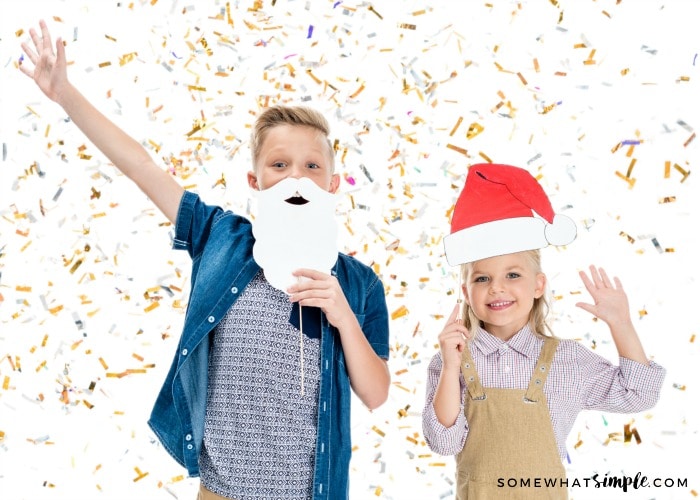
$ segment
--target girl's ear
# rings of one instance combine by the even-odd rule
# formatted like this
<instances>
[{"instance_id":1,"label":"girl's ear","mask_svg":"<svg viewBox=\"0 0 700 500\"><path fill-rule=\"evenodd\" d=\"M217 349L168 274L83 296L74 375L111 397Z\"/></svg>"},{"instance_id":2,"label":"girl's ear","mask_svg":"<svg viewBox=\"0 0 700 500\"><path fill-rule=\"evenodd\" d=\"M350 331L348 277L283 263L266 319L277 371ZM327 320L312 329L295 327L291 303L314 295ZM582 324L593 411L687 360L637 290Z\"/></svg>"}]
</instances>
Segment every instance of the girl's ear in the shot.
<instances>
[{"instance_id":1,"label":"girl's ear","mask_svg":"<svg viewBox=\"0 0 700 500\"><path fill-rule=\"evenodd\" d=\"M539 298L542 297L546 289L546 275L543 273L538 273L536 276L535 298Z\"/></svg>"}]
</instances>

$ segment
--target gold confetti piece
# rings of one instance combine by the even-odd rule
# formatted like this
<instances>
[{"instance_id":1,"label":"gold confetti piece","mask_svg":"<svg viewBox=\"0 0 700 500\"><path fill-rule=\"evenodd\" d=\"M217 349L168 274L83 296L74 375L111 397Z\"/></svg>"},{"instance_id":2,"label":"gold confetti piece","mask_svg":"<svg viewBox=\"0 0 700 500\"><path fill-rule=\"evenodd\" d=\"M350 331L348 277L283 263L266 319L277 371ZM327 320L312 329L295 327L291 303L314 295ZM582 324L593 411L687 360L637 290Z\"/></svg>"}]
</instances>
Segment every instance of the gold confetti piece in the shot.
<instances>
[{"instance_id":1,"label":"gold confetti piece","mask_svg":"<svg viewBox=\"0 0 700 500\"><path fill-rule=\"evenodd\" d=\"M381 486L377 486L374 492L375 496L380 497L383 491L383 490Z\"/></svg>"},{"instance_id":2,"label":"gold confetti piece","mask_svg":"<svg viewBox=\"0 0 700 500\"><path fill-rule=\"evenodd\" d=\"M133 482L136 482L145 477L150 473L146 472L142 472L138 467L134 467L135 472L137 473L137 477L133 479Z\"/></svg>"},{"instance_id":3,"label":"gold confetti piece","mask_svg":"<svg viewBox=\"0 0 700 500\"><path fill-rule=\"evenodd\" d=\"M109 369L107 364L102 357L99 357L98 360L105 370Z\"/></svg>"},{"instance_id":4,"label":"gold confetti piece","mask_svg":"<svg viewBox=\"0 0 700 500\"><path fill-rule=\"evenodd\" d=\"M671 203L676 201L676 196L666 196L668 197L664 197L659 200L659 204Z\"/></svg>"},{"instance_id":5,"label":"gold confetti piece","mask_svg":"<svg viewBox=\"0 0 700 500\"><path fill-rule=\"evenodd\" d=\"M475 122L471 124L470 125L466 135L467 139L471 139L475 137L481 133L484 129L484 127L478 123Z\"/></svg>"},{"instance_id":6,"label":"gold confetti piece","mask_svg":"<svg viewBox=\"0 0 700 500\"><path fill-rule=\"evenodd\" d=\"M132 53L127 53L119 57L119 66L123 66L132 61L138 56L137 52L130 52Z\"/></svg>"},{"instance_id":7,"label":"gold confetti piece","mask_svg":"<svg viewBox=\"0 0 700 500\"><path fill-rule=\"evenodd\" d=\"M111 65L111 62L107 61L109 62L103 62L98 64L98 67L101 68L106 67Z\"/></svg>"},{"instance_id":8,"label":"gold confetti piece","mask_svg":"<svg viewBox=\"0 0 700 500\"><path fill-rule=\"evenodd\" d=\"M443 462L432 462L427 464L429 465L427 466L434 467L445 467L447 463Z\"/></svg>"},{"instance_id":9,"label":"gold confetti piece","mask_svg":"<svg viewBox=\"0 0 700 500\"><path fill-rule=\"evenodd\" d=\"M106 34L103 36L109 40L115 42L117 41L116 38L112 37L113 36L107 35Z\"/></svg>"},{"instance_id":10,"label":"gold confetti piece","mask_svg":"<svg viewBox=\"0 0 700 500\"><path fill-rule=\"evenodd\" d=\"M488 163L493 163L493 162L490 157L489 157L484 153L483 152L479 152L479 156L480 156Z\"/></svg>"},{"instance_id":11,"label":"gold confetti piece","mask_svg":"<svg viewBox=\"0 0 700 500\"><path fill-rule=\"evenodd\" d=\"M671 385L673 386L672 387L681 391L685 391L687 386L675 383Z\"/></svg>"},{"instance_id":12,"label":"gold confetti piece","mask_svg":"<svg viewBox=\"0 0 700 500\"><path fill-rule=\"evenodd\" d=\"M416 25L414 24L404 23L401 23L397 24L397 26L402 29L416 30Z\"/></svg>"},{"instance_id":13,"label":"gold confetti piece","mask_svg":"<svg viewBox=\"0 0 700 500\"><path fill-rule=\"evenodd\" d=\"M631 236L623 231L620 231L619 235L625 237L628 241L628 242L632 244L635 243L635 239Z\"/></svg>"},{"instance_id":14,"label":"gold confetti piece","mask_svg":"<svg viewBox=\"0 0 700 500\"><path fill-rule=\"evenodd\" d=\"M619 171L615 171L615 175L626 181L628 184L630 189L632 189L636 182L636 178L630 178L624 175L620 172Z\"/></svg>"},{"instance_id":15,"label":"gold confetti piece","mask_svg":"<svg viewBox=\"0 0 700 500\"><path fill-rule=\"evenodd\" d=\"M446 147L464 155L467 156L467 150L465 149L452 144L448 143Z\"/></svg>"},{"instance_id":16,"label":"gold confetti piece","mask_svg":"<svg viewBox=\"0 0 700 500\"><path fill-rule=\"evenodd\" d=\"M630 428L630 424L624 424L624 443L631 442L631 438L634 437L637 444L641 444L641 439L639 434L636 428Z\"/></svg>"},{"instance_id":17,"label":"gold confetti piece","mask_svg":"<svg viewBox=\"0 0 700 500\"><path fill-rule=\"evenodd\" d=\"M59 305L49 309L49 312L53 315L55 315L63 309L64 307L63 305Z\"/></svg>"},{"instance_id":18,"label":"gold confetti piece","mask_svg":"<svg viewBox=\"0 0 700 500\"><path fill-rule=\"evenodd\" d=\"M408 314L408 310L405 305L401 305L399 308L392 312L391 317L392 320L394 320L404 316Z\"/></svg>"},{"instance_id":19,"label":"gold confetti piece","mask_svg":"<svg viewBox=\"0 0 700 500\"><path fill-rule=\"evenodd\" d=\"M144 307L144 312L149 312L153 310L158 307L159 307L160 303L157 301L153 301L150 305L145 308Z\"/></svg>"},{"instance_id":20,"label":"gold confetti piece","mask_svg":"<svg viewBox=\"0 0 700 500\"><path fill-rule=\"evenodd\" d=\"M10 378L9 376L5 376L3 381L3 385L2 386L3 390L8 390L9 388Z\"/></svg>"},{"instance_id":21,"label":"gold confetti piece","mask_svg":"<svg viewBox=\"0 0 700 500\"><path fill-rule=\"evenodd\" d=\"M78 259L69 270L70 274L73 274L77 269L83 262L83 259Z\"/></svg>"},{"instance_id":22,"label":"gold confetti piece","mask_svg":"<svg viewBox=\"0 0 700 500\"><path fill-rule=\"evenodd\" d=\"M682 184L690 174L690 171L687 171L685 170L681 167L678 164L674 163L674 168L683 175L683 179L682 177L681 182Z\"/></svg>"},{"instance_id":23,"label":"gold confetti piece","mask_svg":"<svg viewBox=\"0 0 700 500\"><path fill-rule=\"evenodd\" d=\"M372 430L378 434L382 437L385 437L385 433L377 427L376 426L372 426Z\"/></svg>"},{"instance_id":24,"label":"gold confetti piece","mask_svg":"<svg viewBox=\"0 0 700 500\"><path fill-rule=\"evenodd\" d=\"M695 334L692 334L690 338L690 343L694 343L696 336Z\"/></svg>"},{"instance_id":25,"label":"gold confetti piece","mask_svg":"<svg viewBox=\"0 0 700 500\"><path fill-rule=\"evenodd\" d=\"M20 285L16 286L15 290L19 292L30 292L32 291L32 287L30 286L18 286Z\"/></svg>"}]
</instances>

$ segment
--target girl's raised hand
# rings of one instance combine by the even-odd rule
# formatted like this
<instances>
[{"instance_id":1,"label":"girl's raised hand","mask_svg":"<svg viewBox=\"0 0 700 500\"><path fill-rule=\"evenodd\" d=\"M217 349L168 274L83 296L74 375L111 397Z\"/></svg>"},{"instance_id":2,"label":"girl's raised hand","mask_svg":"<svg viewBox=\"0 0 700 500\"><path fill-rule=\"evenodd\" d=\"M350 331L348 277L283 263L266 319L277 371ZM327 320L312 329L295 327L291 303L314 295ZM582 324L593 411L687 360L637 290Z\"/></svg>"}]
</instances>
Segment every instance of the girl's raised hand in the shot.
<instances>
[{"instance_id":1,"label":"girl's raised hand","mask_svg":"<svg viewBox=\"0 0 700 500\"><path fill-rule=\"evenodd\" d=\"M48 28L44 20L40 20L41 36L32 28L28 31L34 47L32 48L29 43L23 42L21 46L27 58L35 66L31 68L24 62L24 58L20 59L19 67L22 72L34 80L38 87L52 100L57 102L64 88L68 85L65 50L61 38L56 39L55 54Z\"/></svg>"},{"instance_id":2,"label":"girl's raised hand","mask_svg":"<svg viewBox=\"0 0 700 500\"><path fill-rule=\"evenodd\" d=\"M593 299L594 304L580 302L575 305L594 315L602 320L612 327L631 322L628 300L625 292L619 279L615 276L613 281L611 281L603 268L597 268L591 264L590 268L590 279L584 271L580 271L579 274L586 288Z\"/></svg>"},{"instance_id":3,"label":"girl's raised hand","mask_svg":"<svg viewBox=\"0 0 700 500\"><path fill-rule=\"evenodd\" d=\"M463 350L466 348L470 333L461 320L457 319L459 312L460 305L458 302L455 306L442 331L438 337L441 353L443 365L443 370L453 370L459 373L462 355Z\"/></svg>"}]
</instances>

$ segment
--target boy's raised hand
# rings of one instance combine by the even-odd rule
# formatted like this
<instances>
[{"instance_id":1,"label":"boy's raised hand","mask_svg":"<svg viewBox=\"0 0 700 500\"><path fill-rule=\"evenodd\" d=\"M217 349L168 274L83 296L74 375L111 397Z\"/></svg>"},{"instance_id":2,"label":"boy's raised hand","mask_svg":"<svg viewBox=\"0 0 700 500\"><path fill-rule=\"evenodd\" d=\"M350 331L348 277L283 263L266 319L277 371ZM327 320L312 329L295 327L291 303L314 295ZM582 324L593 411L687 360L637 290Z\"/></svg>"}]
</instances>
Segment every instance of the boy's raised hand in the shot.
<instances>
[{"instance_id":1,"label":"boy's raised hand","mask_svg":"<svg viewBox=\"0 0 700 500\"><path fill-rule=\"evenodd\" d=\"M580 271L579 274L586 288L593 299L594 304L580 302L575 305L594 315L604 321L611 327L631 322L628 300L625 292L619 279L616 276L612 282L603 268L597 268L592 265L590 265L590 279L585 271Z\"/></svg>"},{"instance_id":2,"label":"boy's raised hand","mask_svg":"<svg viewBox=\"0 0 700 500\"><path fill-rule=\"evenodd\" d=\"M33 49L27 42L23 42L21 46L26 56L34 65L33 69L24 63L24 58L20 59L19 68L22 72L34 80L38 87L52 100L57 102L64 88L68 85L65 50L61 38L56 39L56 49L55 53L48 28L44 20L40 20L41 35L38 34L34 28L29 29L29 33L34 46Z\"/></svg>"}]
</instances>

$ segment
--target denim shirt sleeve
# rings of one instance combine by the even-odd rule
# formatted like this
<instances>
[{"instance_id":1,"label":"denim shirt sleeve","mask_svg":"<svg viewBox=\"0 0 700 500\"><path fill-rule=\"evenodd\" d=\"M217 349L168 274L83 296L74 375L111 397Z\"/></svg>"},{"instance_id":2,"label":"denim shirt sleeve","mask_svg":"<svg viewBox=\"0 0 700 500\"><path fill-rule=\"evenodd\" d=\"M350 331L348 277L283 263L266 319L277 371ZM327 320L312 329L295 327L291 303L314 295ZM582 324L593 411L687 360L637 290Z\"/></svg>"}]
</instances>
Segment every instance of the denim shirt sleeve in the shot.
<instances>
[{"instance_id":1,"label":"denim shirt sleeve","mask_svg":"<svg viewBox=\"0 0 700 500\"><path fill-rule=\"evenodd\" d=\"M212 226L216 221L220 217L224 214L223 210L219 207L207 205L201 202L198 195L189 191L185 191L180 204L176 221L173 248L187 250L191 257L194 259L201 253L207 241Z\"/></svg>"}]
</instances>

